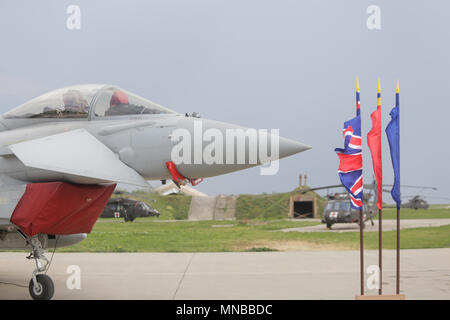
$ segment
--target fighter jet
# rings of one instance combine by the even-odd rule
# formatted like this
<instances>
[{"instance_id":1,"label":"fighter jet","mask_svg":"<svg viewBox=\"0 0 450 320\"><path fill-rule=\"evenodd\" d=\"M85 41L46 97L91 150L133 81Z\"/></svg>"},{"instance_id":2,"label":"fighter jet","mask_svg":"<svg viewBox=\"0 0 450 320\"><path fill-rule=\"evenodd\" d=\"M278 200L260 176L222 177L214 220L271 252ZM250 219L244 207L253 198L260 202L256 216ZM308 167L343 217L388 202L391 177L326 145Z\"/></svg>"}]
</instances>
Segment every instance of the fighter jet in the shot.
<instances>
[{"instance_id":1,"label":"fighter jet","mask_svg":"<svg viewBox=\"0 0 450 320\"><path fill-rule=\"evenodd\" d=\"M7 112L0 117L0 250L30 250L29 259L33 259L36 265L29 283L29 292L33 299L50 299L54 293L54 284L46 272L50 263L44 255L46 249L72 245L84 240L105 207L117 183L148 187L148 180L173 180L177 185L198 184L204 178L216 176L266 163L273 163L282 158L307 150L309 146L281 137L267 130L254 130L226 123L200 118L198 114L181 114L113 85L90 84L67 87L44 94Z\"/></svg>"}]
</instances>

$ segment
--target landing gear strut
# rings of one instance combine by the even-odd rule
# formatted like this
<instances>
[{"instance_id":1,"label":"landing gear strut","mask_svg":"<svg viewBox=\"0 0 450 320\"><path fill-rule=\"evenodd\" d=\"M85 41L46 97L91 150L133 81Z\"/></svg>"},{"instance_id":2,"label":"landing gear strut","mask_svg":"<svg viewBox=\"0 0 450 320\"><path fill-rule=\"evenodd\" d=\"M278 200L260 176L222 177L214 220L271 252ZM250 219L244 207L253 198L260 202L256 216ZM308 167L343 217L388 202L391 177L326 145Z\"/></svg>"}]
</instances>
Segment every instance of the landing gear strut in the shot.
<instances>
[{"instance_id":1,"label":"landing gear strut","mask_svg":"<svg viewBox=\"0 0 450 320\"><path fill-rule=\"evenodd\" d=\"M48 270L49 263L48 259L44 255L45 252L39 239L37 235L30 238L19 232L26 240L31 247L31 252L27 259L34 259L36 264L36 268L32 274L32 278L29 283L29 290L31 297L35 300L48 300L52 298L54 293L54 285L52 279L44 273ZM41 260L42 260L46 263L43 266Z\"/></svg>"}]
</instances>

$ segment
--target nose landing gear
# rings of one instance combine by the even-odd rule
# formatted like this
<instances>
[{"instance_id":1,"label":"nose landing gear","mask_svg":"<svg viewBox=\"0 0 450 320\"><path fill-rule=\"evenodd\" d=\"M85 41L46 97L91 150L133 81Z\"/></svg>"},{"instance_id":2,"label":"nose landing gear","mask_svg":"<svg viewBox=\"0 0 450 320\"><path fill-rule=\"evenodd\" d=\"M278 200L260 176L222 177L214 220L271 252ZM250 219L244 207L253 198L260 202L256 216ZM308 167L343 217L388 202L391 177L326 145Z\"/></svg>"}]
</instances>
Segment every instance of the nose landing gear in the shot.
<instances>
[{"instance_id":1,"label":"nose landing gear","mask_svg":"<svg viewBox=\"0 0 450 320\"><path fill-rule=\"evenodd\" d=\"M22 234L25 238L28 243L31 247L31 252L27 259L34 259L36 264L36 269L32 272L32 277L29 283L29 290L31 297L35 300L48 300L52 298L54 293L54 284L52 280L49 276L45 274L49 266L49 262L44 254L45 252L39 239L38 236L36 236L29 238ZM42 265L41 260L42 260L46 263Z\"/></svg>"}]
</instances>

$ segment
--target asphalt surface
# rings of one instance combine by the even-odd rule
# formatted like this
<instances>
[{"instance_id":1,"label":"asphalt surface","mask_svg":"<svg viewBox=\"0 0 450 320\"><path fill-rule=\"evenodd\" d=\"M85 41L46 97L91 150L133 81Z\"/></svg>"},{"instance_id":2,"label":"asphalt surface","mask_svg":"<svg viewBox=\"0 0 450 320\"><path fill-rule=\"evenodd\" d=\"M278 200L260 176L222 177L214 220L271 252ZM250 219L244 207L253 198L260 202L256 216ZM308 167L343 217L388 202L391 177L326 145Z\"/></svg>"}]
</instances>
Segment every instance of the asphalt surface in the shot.
<instances>
[{"instance_id":1,"label":"asphalt surface","mask_svg":"<svg viewBox=\"0 0 450 320\"><path fill-rule=\"evenodd\" d=\"M251 252L229 253L56 253L49 272L55 283L55 299L313 299L353 299L359 290L359 251L315 251L299 252ZM401 293L405 294L407 299L450 299L450 249L441 249L401 250ZM0 253L0 299L30 299L27 286L34 266L34 262L25 259L26 253L5 253ZM392 294L395 290L395 250L384 250L383 286L385 294ZM68 289L66 282L69 276L67 270L70 265L80 266L80 289ZM378 262L377 251L365 251L366 267ZM367 294L376 294L376 289L367 290Z\"/></svg>"},{"instance_id":2,"label":"asphalt surface","mask_svg":"<svg viewBox=\"0 0 450 320\"><path fill-rule=\"evenodd\" d=\"M281 231L288 232L359 232L360 229L358 224L354 223L340 223L332 225L332 230L327 229L325 224L316 225L314 226L291 228L284 229ZM400 229L406 229L428 227L435 227L447 225L450 225L450 219L402 219L400 225ZM383 231L393 231L397 228L396 224L396 220L388 220L384 220L382 225ZM365 227L364 232L378 232L378 220L374 220L374 224L373 227L370 221L365 221Z\"/></svg>"}]
</instances>

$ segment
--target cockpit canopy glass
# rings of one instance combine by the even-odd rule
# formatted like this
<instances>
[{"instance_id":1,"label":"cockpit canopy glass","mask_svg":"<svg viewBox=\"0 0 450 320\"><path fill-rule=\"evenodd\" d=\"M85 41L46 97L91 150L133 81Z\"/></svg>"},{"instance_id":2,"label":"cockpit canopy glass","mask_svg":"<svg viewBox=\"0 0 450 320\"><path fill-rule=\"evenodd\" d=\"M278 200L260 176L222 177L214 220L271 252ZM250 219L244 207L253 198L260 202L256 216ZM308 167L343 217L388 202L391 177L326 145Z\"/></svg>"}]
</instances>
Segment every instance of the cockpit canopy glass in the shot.
<instances>
[{"instance_id":1,"label":"cockpit canopy glass","mask_svg":"<svg viewBox=\"0 0 450 320\"><path fill-rule=\"evenodd\" d=\"M350 201L348 200L342 200L340 201L329 201L326 206L325 210L333 210L340 211L338 210L349 211L350 209Z\"/></svg>"},{"instance_id":2,"label":"cockpit canopy glass","mask_svg":"<svg viewBox=\"0 0 450 320\"><path fill-rule=\"evenodd\" d=\"M132 115L151 114L164 114L175 113L174 111L149 101L125 90L114 87L110 87L103 90L97 100L95 108L95 116L102 117Z\"/></svg>"},{"instance_id":3,"label":"cockpit canopy glass","mask_svg":"<svg viewBox=\"0 0 450 320\"><path fill-rule=\"evenodd\" d=\"M326 205L325 210L334 210L335 208L335 206L336 202L334 201L328 201L328 203Z\"/></svg>"},{"instance_id":4,"label":"cockpit canopy glass","mask_svg":"<svg viewBox=\"0 0 450 320\"><path fill-rule=\"evenodd\" d=\"M27 118L87 118L90 110L93 97L103 85L79 85L77 86L67 87L47 93L29 101L13 109L3 115L6 118L16 118L20 119Z\"/></svg>"},{"instance_id":5,"label":"cockpit canopy glass","mask_svg":"<svg viewBox=\"0 0 450 320\"><path fill-rule=\"evenodd\" d=\"M339 209L345 211L349 211L350 209L350 202L351 201L348 200L340 202L339 207Z\"/></svg>"}]
</instances>

